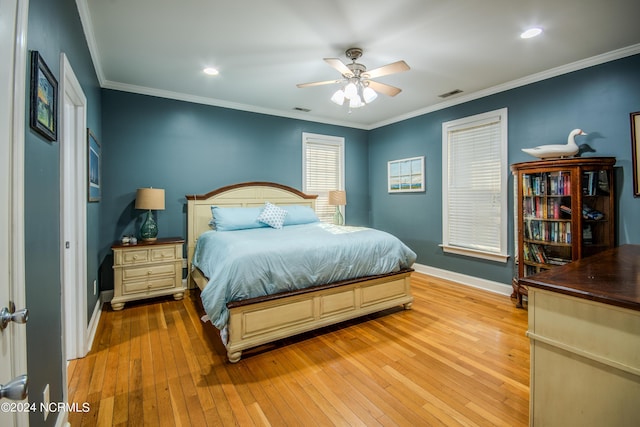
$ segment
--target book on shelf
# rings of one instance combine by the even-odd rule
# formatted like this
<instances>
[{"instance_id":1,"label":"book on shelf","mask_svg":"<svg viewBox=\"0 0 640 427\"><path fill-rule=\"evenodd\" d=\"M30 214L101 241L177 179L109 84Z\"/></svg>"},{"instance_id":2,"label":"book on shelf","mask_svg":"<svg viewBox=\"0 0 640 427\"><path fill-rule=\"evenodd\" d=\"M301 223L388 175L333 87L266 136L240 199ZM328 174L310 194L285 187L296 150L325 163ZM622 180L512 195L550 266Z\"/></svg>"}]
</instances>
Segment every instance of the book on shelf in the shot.
<instances>
[{"instance_id":1,"label":"book on shelf","mask_svg":"<svg viewBox=\"0 0 640 427\"><path fill-rule=\"evenodd\" d=\"M561 266L559 265L564 265L570 262L571 261L563 258L555 257L548 257L547 260L549 265L556 265Z\"/></svg>"},{"instance_id":2,"label":"book on shelf","mask_svg":"<svg viewBox=\"0 0 640 427\"><path fill-rule=\"evenodd\" d=\"M524 225L524 238L541 242L558 243L571 243L571 223L567 221L546 221L534 219L526 221Z\"/></svg>"},{"instance_id":3,"label":"book on shelf","mask_svg":"<svg viewBox=\"0 0 640 427\"><path fill-rule=\"evenodd\" d=\"M594 209L592 209L585 205L583 205L582 213L583 219L594 220L596 221L601 220L604 218L604 214L601 212Z\"/></svg>"},{"instance_id":4,"label":"book on shelf","mask_svg":"<svg viewBox=\"0 0 640 427\"><path fill-rule=\"evenodd\" d=\"M571 176L569 172L563 172L561 171L556 174L551 175L548 177L549 185L549 195L569 195L571 190Z\"/></svg>"},{"instance_id":5,"label":"book on shelf","mask_svg":"<svg viewBox=\"0 0 640 427\"><path fill-rule=\"evenodd\" d=\"M524 248L524 253L525 259L536 263L543 264L547 264L547 256L542 246L537 244L529 243L524 245L523 250Z\"/></svg>"},{"instance_id":6,"label":"book on shelf","mask_svg":"<svg viewBox=\"0 0 640 427\"><path fill-rule=\"evenodd\" d=\"M610 192L609 185L608 172L605 170L600 170L598 174L598 189L601 194L608 195Z\"/></svg>"},{"instance_id":7,"label":"book on shelf","mask_svg":"<svg viewBox=\"0 0 640 427\"><path fill-rule=\"evenodd\" d=\"M582 179L582 189L583 195L593 196L597 194L600 179L599 176L599 171L584 171Z\"/></svg>"}]
</instances>

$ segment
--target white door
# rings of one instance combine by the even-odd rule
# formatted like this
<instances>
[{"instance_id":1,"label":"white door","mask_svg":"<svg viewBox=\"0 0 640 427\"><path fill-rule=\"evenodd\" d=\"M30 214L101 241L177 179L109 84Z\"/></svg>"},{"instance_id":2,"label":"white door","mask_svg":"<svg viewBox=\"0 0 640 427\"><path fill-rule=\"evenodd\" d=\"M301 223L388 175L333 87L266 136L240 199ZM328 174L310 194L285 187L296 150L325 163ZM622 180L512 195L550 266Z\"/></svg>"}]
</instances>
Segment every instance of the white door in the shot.
<instances>
[{"instance_id":1,"label":"white door","mask_svg":"<svg viewBox=\"0 0 640 427\"><path fill-rule=\"evenodd\" d=\"M3 311L0 315L0 382L3 386L0 392L6 397L0 400L0 426L28 425L27 412L19 413L17 404L26 404L26 400L19 401L22 396L26 395L26 377L19 384L13 381L26 373L26 326L12 321L2 322L2 313L7 318L14 317L14 320L26 322L26 316L10 316L14 303L18 309L24 308L24 265L23 246L24 242L23 225L23 156L25 65L26 48L24 35L26 28L27 10L26 1L19 4L18 0L0 0L0 83L0 308L7 307L10 311ZM18 399L17 403L7 398Z\"/></svg>"}]
</instances>

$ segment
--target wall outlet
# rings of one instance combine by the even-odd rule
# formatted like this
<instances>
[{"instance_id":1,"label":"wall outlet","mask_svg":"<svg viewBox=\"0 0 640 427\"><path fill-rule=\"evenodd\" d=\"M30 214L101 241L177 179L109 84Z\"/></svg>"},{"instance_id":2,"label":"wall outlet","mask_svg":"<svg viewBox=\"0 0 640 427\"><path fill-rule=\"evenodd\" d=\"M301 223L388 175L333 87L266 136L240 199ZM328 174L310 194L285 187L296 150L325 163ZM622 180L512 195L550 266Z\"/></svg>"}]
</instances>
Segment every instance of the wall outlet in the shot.
<instances>
[{"instance_id":1,"label":"wall outlet","mask_svg":"<svg viewBox=\"0 0 640 427\"><path fill-rule=\"evenodd\" d=\"M95 296L97 293L97 280L94 280L93 283L93 295Z\"/></svg>"},{"instance_id":2,"label":"wall outlet","mask_svg":"<svg viewBox=\"0 0 640 427\"><path fill-rule=\"evenodd\" d=\"M49 389L49 384L47 384L44 389L43 392L43 399L44 409L43 414L45 422L47 418L49 413L50 396Z\"/></svg>"}]
</instances>

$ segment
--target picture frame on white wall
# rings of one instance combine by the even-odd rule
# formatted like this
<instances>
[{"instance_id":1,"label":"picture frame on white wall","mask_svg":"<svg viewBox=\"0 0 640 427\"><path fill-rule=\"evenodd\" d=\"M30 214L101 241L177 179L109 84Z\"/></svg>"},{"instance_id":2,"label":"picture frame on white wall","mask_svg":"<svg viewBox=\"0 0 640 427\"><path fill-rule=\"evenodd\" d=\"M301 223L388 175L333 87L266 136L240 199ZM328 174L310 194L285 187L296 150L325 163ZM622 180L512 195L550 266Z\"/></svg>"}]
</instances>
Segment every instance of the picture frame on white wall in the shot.
<instances>
[{"instance_id":1,"label":"picture frame on white wall","mask_svg":"<svg viewBox=\"0 0 640 427\"><path fill-rule=\"evenodd\" d=\"M388 161L388 193L421 192L426 191L425 184L425 156L418 156L416 157L407 158L396 160Z\"/></svg>"}]
</instances>

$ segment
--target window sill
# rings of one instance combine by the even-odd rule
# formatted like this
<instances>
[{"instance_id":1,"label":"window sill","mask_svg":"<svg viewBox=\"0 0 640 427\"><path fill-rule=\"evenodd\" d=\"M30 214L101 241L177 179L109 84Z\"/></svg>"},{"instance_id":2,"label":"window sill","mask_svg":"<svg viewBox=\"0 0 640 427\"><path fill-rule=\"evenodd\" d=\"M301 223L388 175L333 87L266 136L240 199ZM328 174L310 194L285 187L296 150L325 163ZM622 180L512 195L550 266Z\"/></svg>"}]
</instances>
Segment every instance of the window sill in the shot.
<instances>
[{"instance_id":1,"label":"window sill","mask_svg":"<svg viewBox=\"0 0 640 427\"><path fill-rule=\"evenodd\" d=\"M509 260L509 255L505 254L496 254L496 253L466 248L457 247L441 244L439 245L445 253L450 253L472 257L484 259L492 261L505 263Z\"/></svg>"}]
</instances>

